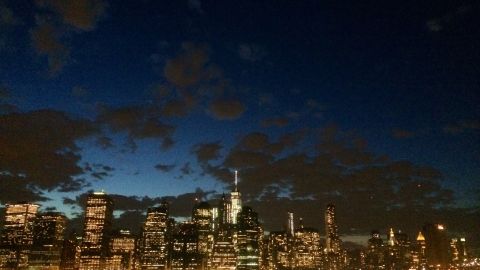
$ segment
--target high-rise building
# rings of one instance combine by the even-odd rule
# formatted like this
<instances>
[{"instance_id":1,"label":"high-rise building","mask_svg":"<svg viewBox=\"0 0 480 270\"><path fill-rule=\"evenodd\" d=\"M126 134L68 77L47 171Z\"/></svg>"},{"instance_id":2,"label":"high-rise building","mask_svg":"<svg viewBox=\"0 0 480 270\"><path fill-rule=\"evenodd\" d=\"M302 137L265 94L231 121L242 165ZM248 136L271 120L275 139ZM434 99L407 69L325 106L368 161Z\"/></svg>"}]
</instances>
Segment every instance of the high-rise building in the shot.
<instances>
[{"instance_id":1,"label":"high-rise building","mask_svg":"<svg viewBox=\"0 0 480 270\"><path fill-rule=\"evenodd\" d=\"M213 251L211 256L209 260L209 265L208 269L217 270L236 270L237 264L237 258L236 251L234 245L231 241L220 240L215 242Z\"/></svg>"},{"instance_id":2,"label":"high-rise building","mask_svg":"<svg viewBox=\"0 0 480 270\"><path fill-rule=\"evenodd\" d=\"M244 206L238 216L237 230L238 228L237 237L237 244L238 256L237 269L260 269L262 255L261 252L261 243L263 239L263 231L259 222L257 213L250 207Z\"/></svg>"},{"instance_id":3,"label":"high-rise building","mask_svg":"<svg viewBox=\"0 0 480 270\"><path fill-rule=\"evenodd\" d=\"M339 253L340 251L340 239L338 234L338 230L336 222L335 213L335 205L331 204L328 204L325 213L325 219L326 241L326 251L329 253Z\"/></svg>"},{"instance_id":4,"label":"high-rise building","mask_svg":"<svg viewBox=\"0 0 480 270\"><path fill-rule=\"evenodd\" d=\"M27 267L29 255L33 242L33 226L39 206L40 205L24 202L19 203L9 203L5 205L6 210L5 214L4 227L1 235L0 244L0 267L18 269Z\"/></svg>"},{"instance_id":5,"label":"high-rise building","mask_svg":"<svg viewBox=\"0 0 480 270\"><path fill-rule=\"evenodd\" d=\"M93 270L104 269L109 250L113 213L113 201L107 194L103 192L94 192L88 195L85 211L85 216L83 233L80 258L80 270Z\"/></svg>"},{"instance_id":6,"label":"high-rise building","mask_svg":"<svg viewBox=\"0 0 480 270\"><path fill-rule=\"evenodd\" d=\"M380 235L379 231L374 230L376 231L372 231L371 237L368 242L367 250L365 256L365 265L367 269L381 269L385 268L385 248L383 244L383 241Z\"/></svg>"},{"instance_id":7,"label":"high-rise building","mask_svg":"<svg viewBox=\"0 0 480 270\"><path fill-rule=\"evenodd\" d=\"M467 258L466 241L466 239L462 237L463 238L452 238L450 241L450 251L453 263L459 265Z\"/></svg>"},{"instance_id":8,"label":"high-rise building","mask_svg":"<svg viewBox=\"0 0 480 270\"><path fill-rule=\"evenodd\" d=\"M234 189L231 193L230 201L231 203L231 215L230 220L232 224L237 224L238 215L242 209L242 205L241 194L238 189L238 171L235 171L235 182Z\"/></svg>"},{"instance_id":9,"label":"high-rise building","mask_svg":"<svg viewBox=\"0 0 480 270\"><path fill-rule=\"evenodd\" d=\"M294 236L295 232L294 219L294 213L292 212L288 212L287 230L291 236Z\"/></svg>"},{"instance_id":10,"label":"high-rise building","mask_svg":"<svg viewBox=\"0 0 480 270\"><path fill-rule=\"evenodd\" d=\"M55 212L49 212L38 215L34 222L33 231L33 244L29 260L29 269L55 270L60 269L61 257L63 246L66 223L66 217L62 214Z\"/></svg>"},{"instance_id":11,"label":"high-rise building","mask_svg":"<svg viewBox=\"0 0 480 270\"><path fill-rule=\"evenodd\" d=\"M189 222L184 222L179 224L173 229L172 238L172 244L171 265L170 269L175 270L200 270L207 269L206 258L207 254L202 253L199 248L199 234L198 228L195 223Z\"/></svg>"},{"instance_id":12,"label":"high-rise building","mask_svg":"<svg viewBox=\"0 0 480 270\"><path fill-rule=\"evenodd\" d=\"M77 270L79 266L80 262L81 246L82 237L77 235L75 232L73 232L64 240L63 245L61 257L61 265L60 269L65 270Z\"/></svg>"},{"instance_id":13,"label":"high-rise building","mask_svg":"<svg viewBox=\"0 0 480 270\"><path fill-rule=\"evenodd\" d=\"M432 267L437 267L434 269L447 269L448 265L450 261L449 246L449 241L447 235L445 226L441 224L425 224L422 231L425 238L426 250L425 248L426 257L428 265Z\"/></svg>"},{"instance_id":14,"label":"high-rise building","mask_svg":"<svg viewBox=\"0 0 480 270\"><path fill-rule=\"evenodd\" d=\"M193 211L192 220L196 227L196 233L198 236L198 250L202 255L202 265L206 268L208 256L212 253L213 249L214 241L214 228L215 230L214 221L214 212L211 206L206 202L198 202L194 207Z\"/></svg>"},{"instance_id":15,"label":"high-rise building","mask_svg":"<svg viewBox=\"0 0 480 270\"><path fill-rule=\"evenodd\" d=\"M141 269L165 269L168 265L168 248L170 228L170 223L168 207L168 203L164 202L158 207L148 208L146 220L143 227L141 241L140 261Z\"/></svg>"},{"instance_id":16,"label":"high-rise building","mask_svg":"<svg viewBox=\"0 0 480 270\"><path fill-rule=\"evenodd\" d=\"M292 251L294 260L293 264L295 269L318 269L321 265L321 254L320 237L320 233L316 229L304 227L302 223L295 231L293 247Z\"/></svg>"},{"instance_id":17,"label":"high-rise building","mask_svg":"<svg viewBox=\"0 0 480 270\"><path fill-rule=\"evenodd\" d=\"M129 270L134 269L135 261L136 240L129 230L120 230L113 235L110 242L110 252L109 256L107 260L107 265L106 270Z\"/></svg>"}]
</instances>

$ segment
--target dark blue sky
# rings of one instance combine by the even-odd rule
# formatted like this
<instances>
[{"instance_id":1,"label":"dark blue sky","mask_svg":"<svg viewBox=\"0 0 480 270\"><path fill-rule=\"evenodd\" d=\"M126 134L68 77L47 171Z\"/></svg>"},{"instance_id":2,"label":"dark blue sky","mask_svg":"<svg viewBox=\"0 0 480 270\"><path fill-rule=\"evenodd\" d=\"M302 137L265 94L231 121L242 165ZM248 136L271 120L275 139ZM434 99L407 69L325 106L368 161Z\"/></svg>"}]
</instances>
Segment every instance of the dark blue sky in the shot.
<instances>
[{"instance_id":1,"label":"dark blue sky","mask_svg":"<svg viewBox=\"0 0 480 270\"><path fill-rule=\"evenodd\" d=\"M343 201L362 202L378 197L381 201L364 204L387 212L400 207L393 217L413 206L432 210L431 218L445 218L433 212L439 207L468 209L474 205L478 196L480 108L480 61L479 4L475 1L293 1L123 1L83 0L68 2L56 0L33 1L3 0L0 4L0 98L4 149L25 145L37 151L38 160L28 163L16 158L30 155L29 149L17 155L7 154L0 158L9 161L0 167L4 190L13 187L6 181L21 181L12 192L68 212L80 210L74 203L62 204L91 189L104 189L113 194L136 196L135 201L150 198L190 194L211 199L229 188L232 170L239 169L246 198L260 210L268 209L271 196L294 210L311 200L320 206L331 200L342 206ZM351 230L388 226L372 220L355 224L354 219L345 218ZM430 187L415 198L407 198L412 186L419 189L425 185ZM60 141L50 148L38 146L50 141L49 135ZM75 167L52 177L51 167L62 171L67 165ZM41 159L61 155L53 165ZM62 185L74 182L77 186L62 191ZM272 225L283 218L265 217ZM83 120L90 129L76 130ZM321 215L306 220L316 224ZM38 132L39 137L19 136ZM59 114L66 115L65 123L59 120ZM43 176L57 180L41 182ZM12 197L4 196L0 202L5 203ZM66 152L74 154L75 158L65 157ZM65 134L55 135L56 128ZM43 130L45 124L54 130Z\"/></svg>"}]
</instances>

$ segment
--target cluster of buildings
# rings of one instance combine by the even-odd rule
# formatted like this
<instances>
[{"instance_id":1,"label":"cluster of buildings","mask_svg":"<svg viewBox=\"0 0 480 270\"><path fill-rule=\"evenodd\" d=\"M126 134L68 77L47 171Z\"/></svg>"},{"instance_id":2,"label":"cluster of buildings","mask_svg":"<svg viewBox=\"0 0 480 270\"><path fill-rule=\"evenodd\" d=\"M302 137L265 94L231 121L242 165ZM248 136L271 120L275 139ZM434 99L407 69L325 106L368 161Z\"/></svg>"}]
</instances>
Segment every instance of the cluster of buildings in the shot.
<instances>
[{"instance_id":1,"label":"cluster of buildings","mask_svg":"<svg viewBox=\"0 0 480 270\"><path fill-rule=\"evenodd\" d=\"M127 270L136 269L145 270L162 269L181 270L220 269L224 270L245 269L279 270L284 269L467 269L480 269L476 261L468 259L464 238L448 240L444 225L436 224L425 225L414 241L410 241L406 234L390 230L387 239L382 239L379 232L374 232L365 249L348 253L342 246L335 218L335 205L329 204L325 211L325 230L324 234L313 228L305 227L301 218L296 221L293 213L287 213L286 230L265 233L259 221L258 215L252 208L242 205L241 194L237 187L237 177L235 177L235 187L228 197L224 195L215 207L208 203L197 201L193 208L191 221L177 222L170 216L168 203L164 203L148 209L140 235L134 235L127 230L114 230L113 217L114 204L111 198L103 192L95 192L88 195L85 209L83 234L78 236L65 237L66 217L57 212L38 213L39 205L28 203L17 203L7 204L4 226L0 236L0 269L77 270Z\"/></svg>"}]
</instances>

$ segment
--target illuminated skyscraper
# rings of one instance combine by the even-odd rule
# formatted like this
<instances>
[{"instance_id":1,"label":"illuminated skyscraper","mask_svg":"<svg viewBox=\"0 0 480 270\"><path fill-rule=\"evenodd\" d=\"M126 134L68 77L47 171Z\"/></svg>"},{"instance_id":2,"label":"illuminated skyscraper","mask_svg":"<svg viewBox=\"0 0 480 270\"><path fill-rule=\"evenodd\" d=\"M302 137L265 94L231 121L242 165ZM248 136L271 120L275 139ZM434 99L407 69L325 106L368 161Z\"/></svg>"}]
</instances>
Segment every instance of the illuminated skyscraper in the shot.
<instances>
[{"instance_id":1,"label":"illuminated skyscraper","mask_svg":"<svg viewBox=\"0 0 480 270\"><path fill-rule=\"evenodd\" d=\"M202 265L206 268L208 255L212 253L214 242L214 221L213 210L211 206L206 202L198 202L193 209L192 220L195 225L197 237L198 247L198 251L202 256Z\"/></svg>"},{"instance_id":2,"label":"illuminated skyscraper","mask_svg":"<svg viewBox=\"0 0 480 270\"><path fill-rule=\"evenodd\" d=\"M159 207L149 208L147 212L147 216L143 228L141 240L141 250L140 259L141 269L166 269L168 262L168 249L170 222L169 218L168 205L167 203L162 203Z\"/></svg>"},{"instance_id":3,"label":"illuminated skyscraper","mask_svg":"<svg viewBox=\"0 0 480 270\"><path fill-rule=\"evenodd\" d=\"M1 236L0 246L1 250L0 267L9 267L17 269L27 266L30 249L33 243L33 226L39 206L39 205L28 203L16 203L6 204L6 209L4 227Z\"/></svg>"},{"instance_id":4,"label":"illuminated skyscraper","mask_svg":"<svg viewBox=\"0 0 480 270\"><path fill-rule=\"evenodd\" d=\"M29 260L29 269L55 270L60 269L61 256L63 247L65 227L66 225L66 217L60 213L52 212L39 215L35 220L33 230L33 245Z\"/></svg>"},{"instance_id":5,"label":"illuminated skyscraper","mask_svg":"<svg viewBox=\"0 0 480 270\"><path fill-rule=\"evenodd\" d=\"M287 230L290 235L293 236L295 235L294 220L294 214L292 212L288 212L288 217Z\"/></svg>"},{"instance_id":6,"label":"illuminated skyscraper","mask_svg":"<svg viewBox=\"0 0 480 270\"><path fill-rule=\"evenodd\" d=\"M85 217L82 242L81 246L80 263L80 270L93 270L104 269L107 256L108 255L113 213L113 203L110 197L105 192L93 192L87 198L87 202L85 212Z\"/></svg>"},{"instance_id":7,"label":"illuminated skyscraper","mask_svg":"<svg viewBox=\"0 0 480 270\"><path fill-rule=\"evenodd\" d=\"M231 193L230 202L231 200L231 216L230 220L232 224L237 224L237 221L238 215L242 209L241 193L239 192L238 187L238 171L235 171L235 185L234 189Z\"/></svg>"},{"instance_id":8,"label":"illuminated skyscraper","mask_svg":"<svg viewBox=\"0 0 480 270\"><path fill-rule=\"evenodd\" d=\"M237 257L235 247L231 241L220 240L215 242L214 248L211 256L209 260L209 265L208 269L217 270L236 270L237 264Z\"/></svg>"},{"instance_id":9,"label":"illuminated skyscraper","mask_svg":"<svg viewBox=\"0 0 480 270\"><path fill-rule=\"evenodd\" d=\"M326 209L325 216L326 241L326 251L329 253L339 253L340 251L340 241L338 233L338 230L335 217L335 207L333 204L329 204Z\"/></svg>"},{"instance_id":10,"label":"illuminated skyscraper","mask_svg":"<svg viewBox=\"0 0 480 270\"><path fill-rule=\"evenodd\" d=\"M258 215L251 207L244 206L238 216L237 248L238 252L237 269L260 269L261 259L261 243L263 236L263 231L258 220Z\"/></svg>"},{"instance_id":11,"label":"illuminated skyscraper","mask_svg":"<svg viewBox=\"0 0 480 270\"><path fill-rule=\"evenodd\" d=\"M293 252L293 261L294 269L318 269L321 264L321 255L320 238L320 234L317 229L310 228L306 228L301 224L297 230L295 230L295 234L292 252Z\"/></svg>"},{"instance_id":12,"label":"illuminated skyscraper","mask_svg":"<svg viewBox=\"0 0 480 270\"><path fill-rule=\"evenodd\" d=\"M184 222L179 224L173 230L172 240L172 244L171 265L170 269L175 270L198 270L207 269L206 260L204 260L206 254L202 254L199 249L198 241L199 241L198 227L194 223L190 222Z\"/></svg>"},{"instance_id":13,"label":"illuminated skyscraper","mask_svg":"<svg viewBox=\"0 0 480 270\"><path fill-rule=\"evenodd\" d=\"M135 259L136 241L135 237L131 234L129 230L120 230L113 235L111 239L110 246L110 254L107 265L106 270L129 270L134 269Z\"/></svg>"}]
</instances>

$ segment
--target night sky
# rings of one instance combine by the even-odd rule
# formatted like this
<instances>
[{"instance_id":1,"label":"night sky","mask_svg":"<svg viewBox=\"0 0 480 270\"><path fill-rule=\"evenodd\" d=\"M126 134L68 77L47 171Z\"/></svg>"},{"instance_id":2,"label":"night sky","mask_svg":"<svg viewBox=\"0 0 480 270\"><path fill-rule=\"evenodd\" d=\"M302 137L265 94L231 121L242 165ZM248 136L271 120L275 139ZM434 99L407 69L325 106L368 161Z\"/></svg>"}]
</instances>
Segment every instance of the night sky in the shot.
<instances>
[{"instance_id":1,"label":"night sky","mask_svg":"<svg viewBox=\"0 0 480 270\"><path fill-rule=\"evenodd\" d=\"M424 222L444 222L450 232L478 238L472 228L480 223L479 203L480 149L480 3L476 1L217 1L195 0L162 1L46 0L0 0L0 204L15 201L36 201L46 210L55 209L78 221L87 191L103 189L115 198L117 224L138 229L145 209L165 199L171 203L171 214L177 217L189 217L195 198L214 201L233 187L233 170L239 170L239 187L246 204L258 211L267 230L279 230L285 225L287 211L292 211L308 225L323 228L323 212L327 203L336 203L340 233L344 235L366 235L373 229L385 230L390 227L414 233Z\"/></svg>"}]
</instances>

